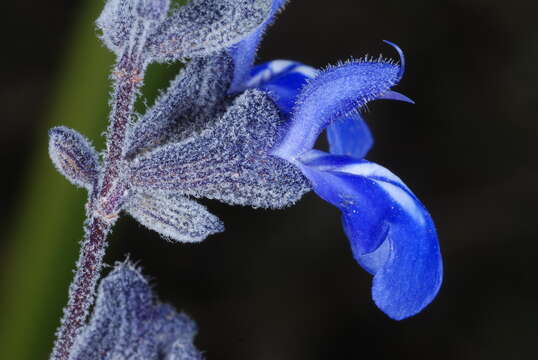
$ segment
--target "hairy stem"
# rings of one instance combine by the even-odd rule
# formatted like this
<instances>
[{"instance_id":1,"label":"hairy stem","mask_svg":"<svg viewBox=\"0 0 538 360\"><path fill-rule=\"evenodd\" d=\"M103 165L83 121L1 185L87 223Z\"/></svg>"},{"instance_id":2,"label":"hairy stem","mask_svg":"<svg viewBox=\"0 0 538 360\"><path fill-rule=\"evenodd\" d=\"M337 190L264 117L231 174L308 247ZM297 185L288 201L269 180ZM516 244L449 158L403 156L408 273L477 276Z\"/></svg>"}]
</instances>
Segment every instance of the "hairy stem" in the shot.
<instances>
[{"instance_id":1,"label":"hairy stem","mask_svg":"<svg viewBox=\"0 0 538 360\"><path fill-rule=\"evenodd\" d=\"M89 309L93 301L95 287L100 274L104 254L107 243L106 238L112 224L110 224L95 216L86 223L85 235L76 267L76 271L74 279L69 288L69 298L67 306L64 309L64 313L60 327L57 333L57 339L50 359L68 359L72 346L84 323Z\"/></svg>"},{"instance_id":2,"label":"hairy stem","mask_svg":"<svg viewBox=\"0 0 538 360\"><path fill-rule=\"evenodd\" d=\"M69 297L51 356L51 360L68 360L75 340L85 323L89 309L93 302L97 282L99 278L107 243L106 239L108 233L117 219L123 201L128 189L123 177L124 171L123 152L125 145L126 134L133 111L134 104L138 90L142 83L143 75L143 65L138 59L127 51L119 60L113 73L113 77L115 81L110 122L107 133L107 142L101 179L95 185L87 205L87 217L85 234L76 268L75 276L69 290Z\"/></svg>"},{"instance_id":3,"label":"hairy stem","mask_svg":"<svg viewBox=\"0 0 538 360\"><path fill-rule=\"evenodd\" d=\"M113 74L115 81L113 100L114 98L110 122L107 133L107 146L105 154L105 160L104 175L98 190L98 210L102 216L109 217L113 217L117 216L126 189L126 185L121 177L123 172L122 167L124 166L123 155L125 144L126 132L133 112L134 104L138 90L142 83L143 77L143 65L133 56L124 55L120 59Z\"/></svg>"}]
</instances>

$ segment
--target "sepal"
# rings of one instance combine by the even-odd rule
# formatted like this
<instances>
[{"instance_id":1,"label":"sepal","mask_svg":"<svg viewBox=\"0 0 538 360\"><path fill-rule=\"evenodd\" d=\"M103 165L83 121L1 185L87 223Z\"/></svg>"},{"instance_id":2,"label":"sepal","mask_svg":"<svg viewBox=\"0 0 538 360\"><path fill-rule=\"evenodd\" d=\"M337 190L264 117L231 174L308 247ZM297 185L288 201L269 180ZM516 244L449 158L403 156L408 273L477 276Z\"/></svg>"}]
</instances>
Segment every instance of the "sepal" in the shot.
<instances>
[{"instance_id":1,"label":"sepal","mask_svg":"<svg viewBox=\"0 0 538 360\"><path fill-rule=\"evenodd\" d=\"M194 201L178 195L171 194L144 192L135 192L126 205L126 211L142 224L148 228L157 232L167 239L180 242L200 242L210 235L224 231L224 225L217 217L208 212L206 208Z\"/></svg>"},{"instance_id":2,"label":"sepal","mask_svg":"<svg viewBox=\"0 0 538 360\"><path fill-rule=\"evenodd\" d=\"M138 0L137 8L137 12L138 16L144 19L151 21L156 21L160 22L165 18L170 7L170 0Z\"/></svg>"},{"instance_id":3,"label":"sepal","mask_svg":"<svg viewBox=\"0 0 538 360\"><path fill-rule=\"evenodd\" d=\"M99 17L96 21L97 28L102 31L101 39L108 48L117 54L119 54L120 49L124 47L129 40L131 30L134 25L133 0L107 0L103 9Z\"/></svg>"},{"instance_id":4,"label":"sepal","mask_svg":"<svg viewBox=\"0 0 538 360\"><path fill-rule=\"evenodd\" d=\"M277 139L278 129L281 122L277 108L265 93L255 90L248 90L235 99L224 115L212 126L199 134L183 141L163 146L134 159L131 165L131 182L134 187L142 191L151 190L174 192L188 196L210 198L233 204L269 208L280 208L291 205L310 189L308 182L297 168L288 162L270 155L269 151Z\"/></svg>"},{"instance_id":5,"label":"sepal","mask_svg":"<svg viewBox=\"0 0 538 360\"><path fill-rule=\"evenodd\" d=\"M118 264L100 283L93 313L89 322L82 330L75 342L69 360L93 360L138 359L142 360L161 359L202 360L201 354L194 348L193 339L196 334L196 324L184 314L179 314L169 305L161 304L157 302L147 281L132 264L126 262Z\"/></svg>"},{"instance_id":6,"label":"sepal","mask_svg":"<svg viewBox=\"0 0 538 360\"><path fill-rule=\"evenodd\" d=\"M152 60L160 62L169 62L189 58L209 55L225 49L241 41L251 33L264 22L271 10L271 0L191 0L188 4L174 10L172 14L158 27L148 40L147 50Z\"/></svg>"},{"instance_id":7,"label":"sepal","mask_svg":"<svg viewBox=\"0 0 538 360\"><path fill-rule=\"evenodd\" d=\"M225 110L226 94L231 80L233 66L229 57L223 53L212 56L192 59L171 82L167 90L157 99L155 103L135 125L129 130L125 157L131 158L140 153L154 148L168 142L178 142L213 125Z\"/></svg>"},{"instance_id":8,"label":"sepal","mask_svg":"<svg viewBox=\"0 0 538 360\"><path fill-rule=\"evenodd\" d=\"M203 356L201 356L200 352L196 349L194 345L190 344L186 344L182 341L178 340L172 344L170 350L166 356L163 360L203 360Z\"/></svg>"},{"instance_id":9,"label":"sepal","mask_svg":"<svg viewBox=\"0 0 538 360\"><path fill-rule=\"evenodd\" d=\"M102 31L101 38L107 47L118 55L120 55L123 49L129 46L134 46L145 42L146 38L166 16L170 5L170 0L108 0L96 22L97 27Z\"/></svg>"},{"instance_id":10,"label":"sepal","mask_svg":"<svg viewBox=\"0 0 538 360\"><path fill-rule=\"evenodd\" d=\"M89 191L93 187L97 180L100 165L98 155L88 140L75 130L61 126L49 129L49 155L54 165L61 174L72 183L77 186L87 188Z\"/></svg>"}]
</instances>

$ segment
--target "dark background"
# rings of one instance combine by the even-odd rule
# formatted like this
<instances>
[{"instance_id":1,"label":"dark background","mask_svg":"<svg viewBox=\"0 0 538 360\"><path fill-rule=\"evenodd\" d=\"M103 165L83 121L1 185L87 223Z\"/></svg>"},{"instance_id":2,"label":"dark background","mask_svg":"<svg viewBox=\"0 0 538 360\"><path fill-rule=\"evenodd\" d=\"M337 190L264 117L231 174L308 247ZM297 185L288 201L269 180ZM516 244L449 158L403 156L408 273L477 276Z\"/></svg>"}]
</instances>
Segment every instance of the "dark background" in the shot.
<instances>
[{"instance_id":1,"label":"dark background","mask_svg":"<svg viewBox=\"0 0 538 360\"><path fill-rule=\"evenodd\" d=\"M294 59L317 67L366 54L396 56L381 40L388 39L400 45L407 55L408 71L397 89L414 99L417 105L382 101L370 105L366 117L377 141L368 158L385 166L403 178L428 207L437 225L445 266L445 282L436 300L418 316L401 322L391 321L375 307L370 297L370 276L355 263L340 225L338 211L310 193L294 207L279 211L254 210L208 202L210 209L225 221L227 230L197 245L173 245L126 217L118 223L107 257L108 264L123 258L125 252L138 261L155 284L159 297L191 315L200 327L196 343L209 360L242 359L270 360L329 359L534 359L538 326L536 277L538 172L535 159L538 145L538 5L532 1L469 0L451 1L419 1L293 0L270 31L260 51L260 61L278 58ZM18 200L28 191L24 186L33 153L47 150L38 146L46 135L43 122L56 80L62 71L62 60L79 7L78 0L12 3L3 11L0 101L1 204L0 260L4 263L11 258L10 226L17 222ZM65 292L54 306L58 312L65 300ZM48 342L53 333L45 328L43 335ZM6 275L11 269L0 267Z\"/></svg>"}]
</instances>

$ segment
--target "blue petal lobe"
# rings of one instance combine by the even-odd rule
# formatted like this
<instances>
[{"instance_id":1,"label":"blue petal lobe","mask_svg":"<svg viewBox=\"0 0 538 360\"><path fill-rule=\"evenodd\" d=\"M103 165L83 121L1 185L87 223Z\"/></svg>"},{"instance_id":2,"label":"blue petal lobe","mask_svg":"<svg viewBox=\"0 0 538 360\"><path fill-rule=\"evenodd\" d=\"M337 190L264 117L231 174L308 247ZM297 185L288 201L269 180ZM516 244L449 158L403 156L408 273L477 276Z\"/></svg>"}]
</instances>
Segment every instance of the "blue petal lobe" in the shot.
<instances>
[{"instance_id":1,"label":"blue petal lobe","mask_svg":"<svg viewBox=\"0 0 538 360\"><path fill-rule=\"evenodd\" d=\"M285 76L280 76L265 84L259 87L259 89L267 92L283 114L287 117L291 114L299 91L306 82L307 78L301 73L291 71Z\"/></svg>"},{"instance_id":2,"label":"blue petal lobe","mask_svg":"<svg viewBox=\"0 0 538 360\"><path fill-rule=\"evenodd\" d=\"M324 156L325 152L313 151L309 155L313 153L329 163L321 165L314 156L302 160L301 169L303 173L311 182L314 190L318 196L340 209L345 232L357 254L367 254L377 249L385 240L388 229L386 219L389 215L390 209L386 193L376 185L375 181L362 177L331 171L330 164L332 159L339 161L333 163L337 168L347 166L343 164L354 164L355 160L346 157L332 156Z\"/></svg>"},{"instance_id":3,"label":"blue petal lobe","mask_svg":"<svg viewBox=\"0 0 538 360\"><path fill-rule=\"evenodd\" d=\"M273 154L282 158L292 161L312 148L321 131L333 121L349 114L357 108L362 106L386 92L399 80L399 66L384 62L357 61L330 68L322 72L303 87L297 98L293 113L280 142L273 150Z\"/></svg>"},{"instance_id":4,"label":"blue petal lobe","mask_svg":"<svg viewBox=\"0 0 538 360\"><path fill-rule=\"evenodd\" d=\"M439 289L442 281L442 261L435 228L429 213L404 183L396 176L386 169L376 164L343 156L331 155L314 150L299 159L299 165L304 174L309 178L316 193L325 200L338 207L342 212L344 229L350 241L353 254L358 263L374 275L372 290L372 297L377 306L391 318L399 320L416 314L432 301Z\"/></svg>"},{"instance_id":5,"label":"blue petal lobe","mask_svg":"<svg viewBox=\"0 0 538 360\"><path fill-rule=\"evenodd\" d=\"M442 279L442 261L436 233L432 218L420 204L424 222L420 223L404 212L394 219L386 241L390 243L390 254L389 258L382 268L378 270L374 277L372 291L372 296L377 306L393 319L400 320L416 314L431 302L436 295L441 285Z\"/></svg>"},{"instance_id":6,"label":"blue petal lobe","mask_svg":"<svg viewBox=\"0 0 538 360\"><path fill-rule=\"evenodd\" d=\"M229 90L229 93L234 93L239 92L244 89L242 86L247 79L249 75L255 59L257 49L260 42L266 29L274 20L277 13L288 0L273 0L271 11L267 19L248 37L232 47L227 51L232 58L234 63L234 74L232 83Z\"/></svg>"},{"instance_id":7,"label":"blue petal lobe","mask_svg":"<svg viewBox=\"0 0 538 360\"><path fill-rule=\"evenodd\" d=\"M375 275L382 266L386 263L390 256L391 244L389 241L384 241L377 249L372 252L366 254L358 255L358 251L355 247L353 242L350 242L351 247L355 258L359 265L369 272L370 274Z\"/></svg>"},{"instance_id":8,"label":"blue petal lobe","mask_svg":"<svg viewBox=\"0 0 538 360\"><path fill-rule=\"evenodd\" d=\"M373 137L367 125L364 121L360 114L356 113L333 122L327 127L327 136L329 144L330 154L351 156L359 159L364 158L372 146L373 144Z\"/></svg>"},{"instance_id":9,"label":"blue petal lobe","mask_svg":"<svg viewBox=\"0 0 538 360\"><path fill-rule=\"evenodd\" d=\"M313 68L295 61L283 60L276 60L256 66L252 71L250 79L244 83L244 88L257 88L268 93L271 98L285 117L289 117L293 109L297 97L300 91L307 81L317 75L318 71Z\"/></svg>"}]
</instances>

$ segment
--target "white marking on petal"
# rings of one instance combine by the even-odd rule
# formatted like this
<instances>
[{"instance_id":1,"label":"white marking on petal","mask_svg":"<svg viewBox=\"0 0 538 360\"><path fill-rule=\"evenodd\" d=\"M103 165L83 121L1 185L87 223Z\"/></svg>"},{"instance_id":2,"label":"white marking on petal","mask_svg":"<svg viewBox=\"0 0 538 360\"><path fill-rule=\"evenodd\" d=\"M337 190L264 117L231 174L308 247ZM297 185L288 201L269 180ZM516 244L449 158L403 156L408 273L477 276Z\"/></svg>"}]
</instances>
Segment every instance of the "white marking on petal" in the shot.
<instances>
[{"instance_id":1,"label":"white marking on petal","mask_svg":"<svg viewBox=\"0 0 538 360\"><path fill-rule=\"evenodd\" d=\"M374 163L366 162L361 163L345 165L337 168L332 171L344 172L356 175L368 177L376 177L385 178L388 180L393 181L407 188L401 179L387 169Z\"/></svg>"},{"instance_id":2,"label":"white marking on petal","mask_svg":"<svg viewBox=\"0 0 538 360\"><path fill-rule=\"evenodd\" d=\"M293 70L293 71L301 74L309 78L313 78L317 75L319 71L316 69L312 67L304 65L302 65L297 67Z\"/></svg>"},{"instance_id":3,"label":"white marking on petal","mask_svg":"<svg viewBox=\"0 0 538 360\"><path fill-rule=\"evenodd\" d=\"M422 210L418 207L414 198L407 192L401 188L391 183L384 182L382 181L374 180L380 187L412 217L419 225L423 226L425 223L425 221Z\"/></svg>"},{"instance_id":4,"label":"white marking on petal","mask_svg":"<svg viewBox=\"0 0 538 360\"><path fill-rule=\"evenodd\" d=\"M267 64L265 69L259 72L244 84L243 88L251 88L260 86L263 83L269 81L273 77L277 75L295 64L295 62L288 60L274 60Z\"/></svg>"},{"instance_id":5,"label":"white marking on petal","mask_svg":"<svg viewBox=\"0 0 538 360\"><path fill-rule=\"evenodd\" d=\"M295 63L295 62L288 60L274 60L269 63L269 68L276 74L280 73L291 65Z\"/></svg>"}]
</instances>

